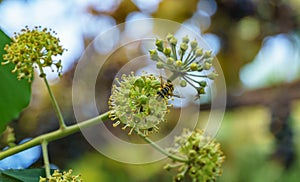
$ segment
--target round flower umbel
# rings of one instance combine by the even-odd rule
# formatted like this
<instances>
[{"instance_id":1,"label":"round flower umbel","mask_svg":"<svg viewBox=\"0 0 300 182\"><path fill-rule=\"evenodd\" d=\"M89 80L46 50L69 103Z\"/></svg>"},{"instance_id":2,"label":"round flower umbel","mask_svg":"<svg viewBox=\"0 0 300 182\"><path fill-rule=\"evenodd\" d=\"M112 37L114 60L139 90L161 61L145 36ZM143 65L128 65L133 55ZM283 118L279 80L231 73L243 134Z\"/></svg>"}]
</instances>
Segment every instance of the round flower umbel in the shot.
<instances>
[{"instance_id":1,"label":"round flower umbel","mask_svg":"<svg viewBox=\"0 0 300 182\"><path fill-rule=\"evenodd\" d=\"M188 162L167 164L164 169L170 170L174 168L178 168L178 174L174 178L174 182L181 181L188 175L193 181L198 182L215 181L217 176L221 176L222 172L221 166L224 161L225 157L223 153L220 148L220 144L208 137L204 135L202 130L190 131L185 129L181 136L175 138L175 148L169 149L169 152L176 155L187 159Z\"/></svg>"},{"instance_id":2,"label":"round flower umbel","mask_svg":"<svg viewBox=\"0 0 300 182\"><path fill-rule=\"evenodd\" d=\"M40 76L45 78L45 74L42 68L49 67L54 71L54 67L60 76L62 72L61 60L57 61L53 60L53 56L61 55L66 50L59 45L59 38L55 37L56 33L46 28L43 29L39 26L31 30L27 27L21 30L21 33L15 33L15 35L12 39L12 41L9 45L7 44L4 49L5 49L6 53L3 58L7 62L2 62L2 66L11 63L12 63L16 66L12 71L13 73L17 72L18 76L16 77L19 79L28 79L29 83L32 80L34 72L34 67L38 67L41 73Z\"/></svg>"},{"instance_id":3,"label":"round flower umbel","mask_svg":"<svg viewBox=\"0 0 300 182\"><path fill-rule=\"evenodd\" d=\"M167 34L167 42L160 39L156 39L156 50L150 50L150 58L157 62L156 65L158 69L167 69L173 73L172 79L179 77L180 81L180 86L185 87L187 83L196 89L198 98L201 94L205 94L204 89L208 83L200 78L207 78L213 80L218 75L211 69L213 60L212 51L206 51L199 47L197 40L190 41L188 36L183 37L181 43L179 44L176 38L171 34ZM208 72L208 74L204 74L204 71Z\"/></svg>"},{"instance_id":4,"label":"round flower umbel","mask_svg":"<svg viewBox=\"0 0 300 182\"><path fill-rule=\"evenodd\" d=\"M169 110L168 97L161 98L157 93L160 87L161 87L161 83L159 79L153 75L147 75L137 76L132 73L129 75L123 75L121 79L116 79L117 84L112 86L112 93L109 99L110 115L111 120L116 121L113 125L115 127L122 123L124 125L121 129L131 128L128 134L130 135L133 130L142 131L146 135L159 129L159 124L165 121L165 117Z\"/></svg>"}]
</instances>

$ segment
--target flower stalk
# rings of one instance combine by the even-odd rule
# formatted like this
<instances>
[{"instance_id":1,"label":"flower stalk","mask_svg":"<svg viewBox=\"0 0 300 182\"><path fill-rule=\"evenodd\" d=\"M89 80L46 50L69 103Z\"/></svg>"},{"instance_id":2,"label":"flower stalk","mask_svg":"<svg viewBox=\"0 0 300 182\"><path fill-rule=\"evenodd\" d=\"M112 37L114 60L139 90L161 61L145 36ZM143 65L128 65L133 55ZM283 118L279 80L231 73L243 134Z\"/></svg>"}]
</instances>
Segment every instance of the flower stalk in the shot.
<instances>
[{"instance_id":1,"label":"flower stalk","mask_svg":"<svg viewBox=\"0 0 300 182\"><path fill-rule=\"evenodd\" d=\"M62 115L62 113L55 97L50 86L46 77L47 76L43 76L43 79L47 88L49 94L51 99L52 104L54 108L56 114L58 118L59 125L61 130L63 130L67 127L66 126L64 119ZM43 69L40 67L39 66L41 74L44 74Z\"/></svg>"},{"instance_id":2,"label":"flower stalk","mask_svg":"<svg viewBox=\"0 0 300 182\"><path fill-rule=\"evenodd\" d=\"M143 139L148 143L154 148L174 161L181 162L188 162L188 160L178 156L174 155L170 153L166 150L162 148L158 145L145 135L139 131L135 130L136 133Z\"/></svg>"},{"instance_id":3,"label":"flower stalk","mask_svg":"<svg viewBox=\"0 0 300 182\"><path fill-rule=\"evenodd\" d=\"M42 146L42 152L43 156L44 164L45 169L46 177L50 177L51 175L50 170L50 166L48 154L48 147L47 149L48 142L45 140L43 140L41 144Z\"/></svg>"}]
</instances>

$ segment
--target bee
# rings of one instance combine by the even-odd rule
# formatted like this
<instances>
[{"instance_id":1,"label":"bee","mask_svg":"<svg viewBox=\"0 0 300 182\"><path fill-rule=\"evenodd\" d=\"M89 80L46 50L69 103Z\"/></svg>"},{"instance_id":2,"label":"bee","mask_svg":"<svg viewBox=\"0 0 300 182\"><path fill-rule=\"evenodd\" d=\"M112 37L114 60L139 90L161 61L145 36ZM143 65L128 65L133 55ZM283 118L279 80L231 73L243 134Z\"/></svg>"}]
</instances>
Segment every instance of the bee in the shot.
<instances>
[{"instance_id":1,"label":"bee","mask_svg":"<svg viewBox=\"0 0 300 182\"><path fill-rule=\"evenodd\" d=\"M174 86L170 80L166 80L168 81L165 83L163 81L162 76L160 76L161 82L161 86L157 92L157 94L158 94L160 98L169 98L171 96L175 96L173 95L174 87Z\"/></svg>"}]
</instances>

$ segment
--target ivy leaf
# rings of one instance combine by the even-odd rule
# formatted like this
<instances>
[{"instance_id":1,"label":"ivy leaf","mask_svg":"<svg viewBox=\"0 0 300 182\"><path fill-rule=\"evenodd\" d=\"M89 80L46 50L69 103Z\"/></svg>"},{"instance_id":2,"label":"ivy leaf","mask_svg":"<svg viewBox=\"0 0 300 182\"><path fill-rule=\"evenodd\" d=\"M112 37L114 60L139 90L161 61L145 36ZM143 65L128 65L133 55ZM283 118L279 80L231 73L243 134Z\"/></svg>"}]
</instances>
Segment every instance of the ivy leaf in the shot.
<instances>
[{"instance_id":1,"label":"ivy leaf","mask_svg":"<svg viewBox=\"0 0 300 182\"><path fill-rule=\"evenodd\" d=\"M41 176L44 177L45 175L45 169L40 168L36 168L34 169L30 169L14 170L10 170L0 171L0 181L11 182L35 182L39 181L39 177ZM51 172L52 174L54 170L51 170Z\"/></svg>"},{"instance_id":2,"label":"ivy leaf","mask_svg":"<svg viewBox=\"0 0 300 182\"><path fill-rule=\"evenodd\" d=\"M30 101L31 91L31 84L26 80L17 80L17 74L14 74L11 72L15 66L11 63L3 66L0 63L0 134L3 132L9 122L17 118L22 110L27 107ZM4 49L5 45L11 42L11 40L0 28L0 62L3 62L3 54L6 54Z\"/></svg>"}]
</instances>

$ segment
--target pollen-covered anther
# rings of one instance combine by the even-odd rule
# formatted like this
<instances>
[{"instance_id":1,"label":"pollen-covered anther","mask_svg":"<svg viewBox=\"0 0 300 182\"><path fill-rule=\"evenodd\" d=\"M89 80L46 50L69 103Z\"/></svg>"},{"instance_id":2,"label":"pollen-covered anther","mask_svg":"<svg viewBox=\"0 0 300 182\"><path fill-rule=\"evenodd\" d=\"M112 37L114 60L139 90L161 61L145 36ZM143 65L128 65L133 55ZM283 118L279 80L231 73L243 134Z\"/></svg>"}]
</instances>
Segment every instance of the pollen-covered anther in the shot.
<instances>
[{"instance_id":1,"label":"pollen-covered anther","mask_svg":"<svg viewBox=\"0 0 300 182\"><path fill-rule=\"evenodd\" d=\"M117 127L120 123L120 121L118 121L114 123L113 126L113 127ZM112 120L114 120L113 118Z\"/></svg>"},{"instance_id":2,"label":"pollen-covered anther","mask_svg":"<svg viewBox=\"0 0 300 182\"><path fill-rule=\"evenodd\" d=\"M161 87L161 83L159 78L152 75L146 75L136 76L132 73L129 75L123 75L121 79L112 87L112 93L108 102L110 110L110 114L109 117L113 120L118 120L112 125L115 127L122 123L123 125L122 129L125 130L129 128L129 135L133 133L133 131L140 131L146 134L151 133L152 130L157 131L159 124L165 121L165 116L169 110L168 97L161 99L157 93Z\"/></svg>"}]
</instances>

